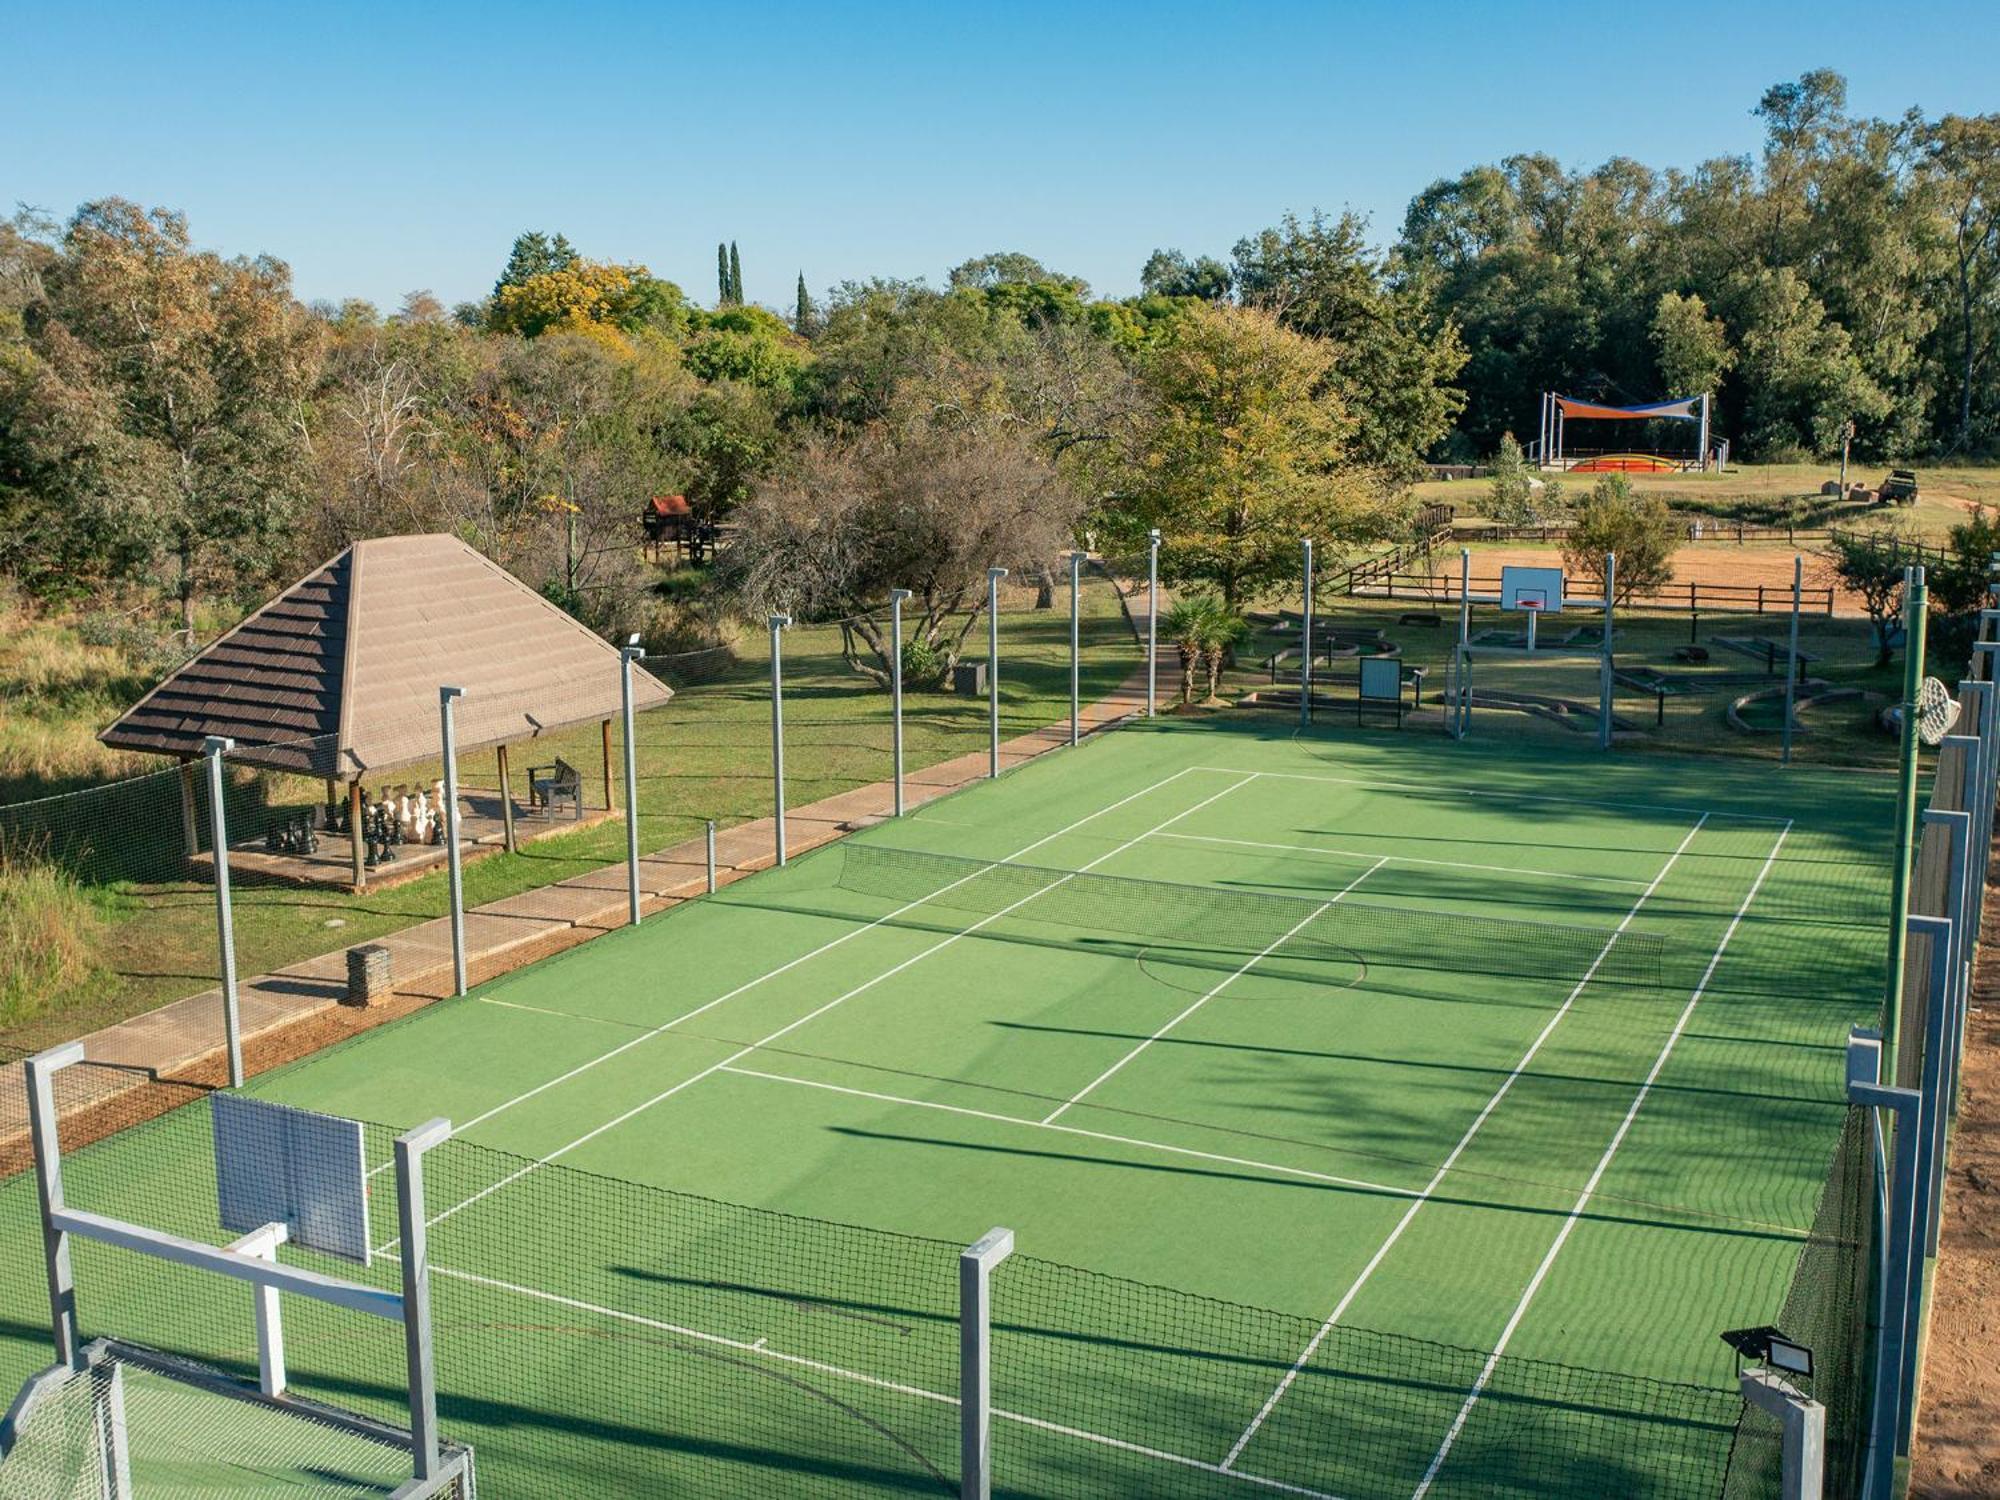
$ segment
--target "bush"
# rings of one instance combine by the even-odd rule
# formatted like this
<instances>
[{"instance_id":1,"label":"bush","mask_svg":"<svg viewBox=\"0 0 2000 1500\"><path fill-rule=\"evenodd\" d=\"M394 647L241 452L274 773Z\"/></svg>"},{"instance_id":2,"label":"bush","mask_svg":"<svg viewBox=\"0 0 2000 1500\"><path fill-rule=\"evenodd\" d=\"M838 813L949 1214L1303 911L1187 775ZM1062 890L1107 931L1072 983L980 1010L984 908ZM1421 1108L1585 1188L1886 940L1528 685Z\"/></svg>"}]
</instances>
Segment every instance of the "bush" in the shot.
<instances>
[{"instance_id":1,"label":"bush","mask_svg":"<svg viewBox=\"0 0 2000 1500\"><path fill-rule=\"evenodd\" d=\"M1681 526L1670 513L1664 500L1656 496L1635 497L1625 476L1613 473L1600 478L1587 498L1577 507L1562 551L1567 575L1596 581L1601 594L1605 554L1615 555L1617 599L1622 602L1636 594L1660 590L1673 578L1673 555L1681 540Z\"/></svg>"},{"instance_id":2,"label":"bush","mask_svg":"<svg viewBox=\"0 0 2000 1500\"><path fill-rule=\"evenodd\" d=\"M41 861L0 858L0 1024L11 1024L56 1007L99 972L94 955L103 923L73 877Z\"/></svg>"},{"instance_id":3,"label":"bush","mask_svg":"<svg viewBox=\"0 0 2000 1500\"><path fill-rule=\"evenodd\" d=\"M949 656L935 645L924 640L914 638L905 641L902 651L902 668L905 685L921 688L935 687L942 682L950 666Z\"/></svg>"}]
</instances>

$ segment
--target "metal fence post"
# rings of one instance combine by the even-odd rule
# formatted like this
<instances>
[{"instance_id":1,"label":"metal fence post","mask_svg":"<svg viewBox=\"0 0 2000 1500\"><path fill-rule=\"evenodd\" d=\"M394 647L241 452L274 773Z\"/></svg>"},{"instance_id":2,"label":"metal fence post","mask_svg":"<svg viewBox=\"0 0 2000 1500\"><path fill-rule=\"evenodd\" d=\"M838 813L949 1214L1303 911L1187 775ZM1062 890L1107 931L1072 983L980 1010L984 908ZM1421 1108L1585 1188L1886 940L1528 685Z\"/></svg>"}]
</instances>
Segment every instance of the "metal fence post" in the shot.
<instances>
[{"instance_id":1,"label":"metal fence post","mask_svg":"<svg viewBox=\"0 0 2000 1500\"><path fill-rule=\"evenodd\" d=\"M1599 748L1607 751L1612 747L1613 689L1613 644L1616 558L1614 553L1606 553L1604 573L1605 581L1603 631L1600 662L1600 713Z\"/></svg>"},{"instance_id":2,"label":"metal fence post","mask_svg":"<svg viewBox=\"0 0 2000 1500\"><path fill-rule=\"evenodd\" d=\"M66 1207L62 1173L60 1133L52 1082L53 1074L85 1058L84 1044L74 1040L25 1059L23 1064L28 1095L31 1138L36 1167L38 1200L42 1224L45 1269L56 1361L73 1369L82 1369L83 1351L77 1315L74 1280L67 1232L55 1227L54 1215Z\"/></svg>"},{"instance_id":3,"label":"metal fence post","mask_svg":"<svg viewBox=\"0 0 2000 1500\"><path fill-rule=\"evenodd\" d=\"M892 621L892 648L891 671L892 699L892 767L894 816L904 816L905 807L903 721L903 664L902 603L913 595L909 589L891 589L890 594Z\"/></svg>"},{"instance_id":4,"label":"metal fence post","mask_svg":"<svg viewBox=\"0 0 2000 1500\"><path fill-rule=\"evenodd\" d=\"M1789 628L1788 667L1781 746L1781 765L1789 766L1791 762L1794 730L1793 725L1796 686L1798 675L1799 638L1802 595L1802 556L1795 554L1791 617Z\"/></svg>"},{"instance_id":5,"label":"metal fence post","mask_svg":"<svg viewBox=\"0 0 2000 1500\"><path fill-rule=\"evenodd\" d=\"M1785 1500L1821 1500L1824 1485L1826 1412L1823 1405L1799 1392L1771 1370L1762 1368L1739 1372L1739 1390L1746 1401L1779 1420L1782 1437L1782 1465L1779 1495Z\"/></svg>"},{"instance_id":6,"label":"metal fence post","mask_svg":"<svg viewBox=\"0 0 2000 1500\"><path fill-rule=\"evenodd\" d=\"M1890 939L1883 1018L1885 1068L1890 1083L1898 1076L1894 1057L1899 1041L1903 996L1909 889L1916 819L1916 786L1920 758L1916 729L1924 663L1927 610L1924 569L1913 566L1904 569L1905 673L1901 711L1896 842L1892 876Z\"/></svg>"},{"instance_id":7,"label":"metal fence post","mask_svg":"<svg viewBox=\"0 0 2000 1500\"><path fill-rule=\"evenodd\" d=\"M455 995L464 996L468 988L464 930L464 915L455 736L455 700L463 696L463 690L455 686L441 686L439 690L443 765L450 916L453 953Z\"/></svg>"},{"instance_id":8,"label":"metal fence post","mask_svg":"<svg viewBox=\"0 0 2000 1500\"><path fill-rule=\"evenodd\" d=\"M1073 747L1079 742L1080 734L1080 573L1083 555L1080 551L1072 550L1070 554L1069 584L1070 592L1070 708L1069 743Z\"/></svg>"},{"instance_id":9,"label":"metal fence post","mask_svg":"<svg viewBox=\"0 0 2000 1500\"><path fill-rule=\"evenodd\" d=\"M1310 727L1311 719L1312 678L1313 580L1313 543L1310 537L1302 539L1302 607L1300 728Z\"/></svg>"},{"instance_id":10,"label":"metal fence post","mask_svg":"<svg viewBox=\"0 0 2000 1500\"><path fill-rule=\"evenodd\" d=\"M1009 573L1006 568L988 568L989 654L988 663L989 731L989 778L997 778L1000 772L1000 752L998 591L999 581Z\"/></svg>"},{"instance_id":11,"label":"metal fence post","mask_svg":"<svg viewBox=\"0 0 2000 1500\"><path fill-rule=\"evenodd\" d=\"M230 1087L242 1087L244 1074L241 1044L239 999L233 936L233 921L228 836L223 802L224 788L223 756L234 748L234 739L207 735L203 744L210 801L210 834L216 905L225 1036Z\"/></svg>"},{"instance_id":12,"label":"metal fence post","mask_svg":"<svg viewBox=\"0 0 2000 1500\"><path fill-rule=\"evenodd\" d=\"M1453 699L1449 721L1454 739L1463 739L1469 731L1471 699L1469 640L1470 612L1470 548L1461 548L1459 632L1455 661L1457 669L1453 686Z\"/></svg>"},{"instance_id":13,"label":"metal fence post","mask_svg":"<svg viewBox=\"0 0 2000 1500\"><path fill-rule=\"evenodd\" d=\"M395 1138L394 1155L397 1182L403 1317L408 1373L410 1426L416 1479L427 1480L438 1477L440 1460L429 1292L429 1273L423 1163L424 1154L451 1135L450 1120L437 1117Z\"/></svg>"},{"instance_id":14,"label":"metal fence post","mask_svg":"<svg viewBox=\"0 0 2000 1500\"><path fill-rule=\"evenodd\" d=\"M1159 588L1158 581L1158 566L1161 532L1157 528L1149 530L1148 567L1147 685L1147 718L1156 716L1156 692Z\"/></svg>"},{"instance_id":15,"label":"metal fence post","mask_svg":"<svg viewBox=\"0 0 2000 1500\"><path fill-rule=\"evenodd\" d=\"M628 914L631 925L639 925L642 917L640 884L638 812L636 790L636 760L633 667L644 654L638 643L639 637L635 634L621 651L622 717L624 739L624 768L626 799L628 886Z\"/></svg>"},{"instance_id":16,"label":"metal fence post","mask_svg":"<svg viewBox=\"0 0 2000 1500\"><path fill-rule=\"evenodd\" d=\"M714 819L707 819L705 826L705 892L712 895L716 889L716 825Z\"/></svg>"},{"instance_id":17,"label":"metal fence post","mask_svg":"<svg viewBox=\"0 0 2000 1500\"><path fill-rule=\"evenodd\" d=\"M1848 1058L1848 1095L1851 1103L1891 1112L1894 1117L1893 1160L1886 1173L1887 1190L1882 1203L1880 1280L1878 1302L1880 1325L1876 1346L1869 1424L1866 1493L1874 1497L1890 1497L1899 1445L1900 1388L1905 1343L1913 1336L1911 1290L1915 1230L1915 1198L1921 1095L1916 1091L1877 1082L1886 1060L1881 1037L1857 1030L1850 1036Z\"/></svg>"},{"instance_id":18,"label":"metal fence post","mask_svg":"<svg viewBox=\"0 0 2000 1500\"><path fill-rule=\"evenodd\" d=\"M787 863L786 809L784 781L781 642L781 632L793 622L788 615L774 614L769 617L770 644L772 764L775 812L774 827L775 862L780 867Z\"/></svg>"},{"instance_id":19,"label":"metal fence post","mask_svg":"<svg viewBox=\"0 0 2000 1500\"><path fill-rule=\"evenodd\" d=\"M960 1327L961 1500L991 1500L991 1346L991 1274L1014 1250L1014 1234L1010 1229L994 1228L962 1252L959 1265Z\"/></svg>"}]
</instances>

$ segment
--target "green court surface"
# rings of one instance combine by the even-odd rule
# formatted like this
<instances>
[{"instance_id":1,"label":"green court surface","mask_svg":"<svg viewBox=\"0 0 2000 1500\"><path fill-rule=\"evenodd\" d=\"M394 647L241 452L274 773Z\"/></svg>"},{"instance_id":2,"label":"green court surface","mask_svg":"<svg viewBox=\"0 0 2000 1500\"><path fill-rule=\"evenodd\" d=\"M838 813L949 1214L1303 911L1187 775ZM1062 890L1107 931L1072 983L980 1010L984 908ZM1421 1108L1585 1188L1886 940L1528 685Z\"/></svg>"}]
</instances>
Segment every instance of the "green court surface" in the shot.
<instances>
[{"instance_id":1,"label":"green court surface","mask_svg":"<svg viewBox=\"0 0 2000 1500\"><path fill-rule=\"evenodd\" d=\"M1844 1122L1842 1041L1879 1008L1893 794L1887 779L1319 730L1266 720L1125 728L252 1082L251 1093L399 1129L444 1114L459 1130L429 1172L443 1426L475 1448L490 1493L956 1493L956 1249L998 1224L1015 1230L1019 1254L995 1273L995 1493L1101 1495L1720 1494L1739 1406L1721 1330L1775 1320ZM75 1154L71 1199L215 1239L204 1105ZM248 1310L110 1251L78 1249L84 1324L242 1362ZM392 1335L302 1308L291 1342L300 1385L393 1414L400 1368ZM30 1190L0 1185L0 1253L10 1374L45 1361ZM393 1183L376 1178L377 1278L394 1279Z\"/></svg>"}]
</instances>

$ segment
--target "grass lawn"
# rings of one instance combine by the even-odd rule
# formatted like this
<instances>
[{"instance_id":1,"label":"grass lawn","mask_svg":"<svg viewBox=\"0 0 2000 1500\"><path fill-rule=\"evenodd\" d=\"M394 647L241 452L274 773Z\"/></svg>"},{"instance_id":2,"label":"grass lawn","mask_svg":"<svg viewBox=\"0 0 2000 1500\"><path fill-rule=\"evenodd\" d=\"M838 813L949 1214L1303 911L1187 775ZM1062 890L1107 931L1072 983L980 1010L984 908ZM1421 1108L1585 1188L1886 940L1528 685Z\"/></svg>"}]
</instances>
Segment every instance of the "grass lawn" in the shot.
<instances>
[{"instance_id":1,"label":"grass lawn","mask_svg":"<svg viewBox=\"0 0 2000 1500\"><path fill-rule=\"evenodd\" d=\"M0 816L0 831L33 847L48 836L88 849L80 894L97 916L96 965L86 978L34 996L40 1020L19 1010L0 1036L0 1050L18 1054L216 984L213 888L184 874L177 777L169 771L74 798L15 808ZM682 687L673 703L640 717L636 743L643 851L699 836L705 818L724 828L770 813L768 655L763 632L751 632L726 670ZM836 627L800 626L785 635L788 800L793 807L889 776L889 693L846 667ZM446 878L442 870L401 886L362 893L237 880L234 903L239 972L252 976L330 949L351 945L446 913ZM1003 596L1002 735L1016 736L1068 714L1067 594L1059 588L1054 611L1035 611L1026 591ZM485 903L585 872L624 856L624 825L616 820L472 861L464 870L468 906ZM913 771L986 745L986 702L928 690L908 694L905 724L906 765ZM1108 581L1089 579L1083 595L1082 694L1086 703L1118 686L1141 662L1134 636ZM318 806L323 794L317 782L264 774L240 779L230 798L235 827L259 831L270 811ZM601 799L599 729L593 724L544 738L515 755L516 796L525 764L564 756L585 770L587 795ZM467 786L493 785L491 760L466 756L460 775ZM92 697L85 708L94 726L117 711ZM428 781L434 767L393 772L393 781ZM984 657L983 626L967 642L967 656Z\"/></svg>"}]
</instances>

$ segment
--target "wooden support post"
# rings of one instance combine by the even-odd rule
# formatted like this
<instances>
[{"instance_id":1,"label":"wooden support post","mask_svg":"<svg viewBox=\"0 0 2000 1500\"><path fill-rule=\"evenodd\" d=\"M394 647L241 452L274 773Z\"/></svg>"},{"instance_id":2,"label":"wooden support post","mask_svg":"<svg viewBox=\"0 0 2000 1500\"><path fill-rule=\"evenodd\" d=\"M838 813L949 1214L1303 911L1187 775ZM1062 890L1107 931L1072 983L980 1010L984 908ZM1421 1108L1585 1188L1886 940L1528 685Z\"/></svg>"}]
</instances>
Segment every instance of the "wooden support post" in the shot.
<instances>
[{"instance_id":1,"label":"wooden support post","mask_svg":"<svg viewBox=\"0 0 2000 1500\"><path fill-rule=\"evenodd\" d=\"M504 835L504 847L508 853L517 852L517 844L514 811L511 799L508 747L503 744L496 747L496 757Z\"/></svg>"},{"instance_id":2,"label":"wooden support post","mask_svg":"<svg viewBox=\"0 0 2000 1500\"><path fill-rule=\"evenodd\" d=\"M349 829L352 881L353 888L358 892L366 888L365 845L363 827L363 802L361 786L358 779L349 783Z\"/></svg>"},{"instance_id":3,"label":"wooden support post","mask_svg":"<svg viewBox=\"0 0 2000 1500\"><path fill-rule=\"evenodd\" d=\"M180 768L180 804L185 853L191 860L199 853L199 843L194 785L194 769L192 760L183 759Z\"/></svg>"},{"instance_id":4,"label":"wooden support post","mask_svg":"<svg viewBox=\"0 0 2000 1500\"><path fill-rule=\"evenodd\" d=\"M602 721L602 764L603 770L604 806L608 813L617 807L613 797L611 758L612 720L608 717Z\"/></svg>"}]
</instances>

